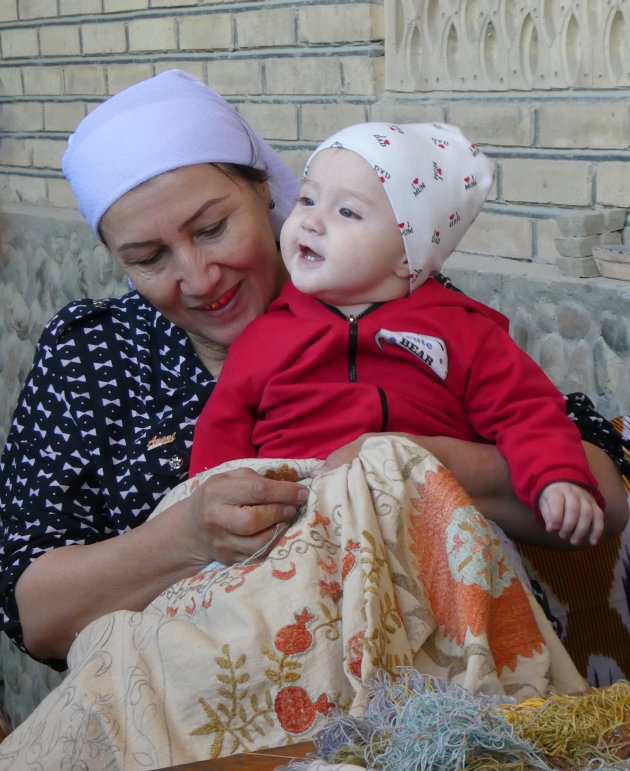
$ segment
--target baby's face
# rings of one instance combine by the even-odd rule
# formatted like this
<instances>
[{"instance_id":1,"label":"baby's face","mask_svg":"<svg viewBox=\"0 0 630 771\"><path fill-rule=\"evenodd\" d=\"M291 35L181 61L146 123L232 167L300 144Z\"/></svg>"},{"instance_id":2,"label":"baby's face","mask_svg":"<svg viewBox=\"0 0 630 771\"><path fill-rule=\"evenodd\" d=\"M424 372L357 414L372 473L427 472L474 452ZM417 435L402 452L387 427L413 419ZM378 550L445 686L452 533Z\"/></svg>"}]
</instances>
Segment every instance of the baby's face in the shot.
<instances>
[{"instance_id":1,"label":"baby's face","mask_svg":"<svg viewBox=\"0 0 630 771\"><path fill-rule=\"evenodd\" d=\"M280 239L282 255L293 282L298 289L338 307L385 301L406 295L409 289L409 269L406 263L403 241L397 221L381 182L374 170L362 157L351 151L339 148L331 148L319 152L313 159L301 187L297 203L284 225Z\"/></svg>"}]
</instances>

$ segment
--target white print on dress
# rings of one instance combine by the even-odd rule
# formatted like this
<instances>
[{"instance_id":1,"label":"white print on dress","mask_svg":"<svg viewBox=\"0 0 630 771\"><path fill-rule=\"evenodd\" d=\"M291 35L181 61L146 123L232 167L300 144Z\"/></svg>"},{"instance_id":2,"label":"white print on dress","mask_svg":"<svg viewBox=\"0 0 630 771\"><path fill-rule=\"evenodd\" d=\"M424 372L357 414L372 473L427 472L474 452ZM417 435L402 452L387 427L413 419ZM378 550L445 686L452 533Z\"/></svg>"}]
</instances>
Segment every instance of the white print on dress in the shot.
<instances>
[{"instance_id":1,"label":"white print on dress","mask_svg":"<svg viewBox=\"0 0 630 771\"><path fill-rule=\"evenodd\" d=\"M393 331L382 328L374 336L379 349L382 349L382 340L407 350L422 361L443 380L446 380L448 372L448 355L444 341L433 336L417 334L413 332Z\"/></svg>"}]
</instances>

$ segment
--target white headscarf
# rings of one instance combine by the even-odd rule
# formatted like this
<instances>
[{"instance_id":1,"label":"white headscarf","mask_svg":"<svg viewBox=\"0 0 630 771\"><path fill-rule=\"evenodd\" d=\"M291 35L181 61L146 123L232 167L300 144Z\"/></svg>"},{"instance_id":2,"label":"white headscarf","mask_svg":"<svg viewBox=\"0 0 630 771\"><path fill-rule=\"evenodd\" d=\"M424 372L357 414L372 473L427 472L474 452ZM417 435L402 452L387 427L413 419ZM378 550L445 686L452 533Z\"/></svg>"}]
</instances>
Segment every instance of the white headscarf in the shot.
<instances>
[{"instance_id":1,"label":"white headscarf","mask_svg":"<svg viewBox=\"0 0 630 771\"><path fill-rule=\"evenodd\" d=\"M81 211L95 232L104 213L118 198L140 184L162 173L184 166L211 162L243 164L266 170L275 207L270 215L276 238L297 197L297 183L294 176L275 151L238 114L219 94L181 70L170 70L132 86L104 101L82 120L68 140L68 147L63 157L62 168L71 185Z\"/></svg>"},{"instance_id":2,"label":"white headscarf","mask_svg":"<svg viewBox=\"0 0 630 771\"><path fill-rule=\"evenodd\" d=\"M494 164L454 126L440 123L410 124L395 124L373 122L350 126L331 136L318 146L307 162L306 169L315 155L325 149L338 146L357 153L371 165L381 180L399 225L410 269L410 290L417 288L432 274L438 272L479 212L490 190L494 174Z\"/></svg>"}]
</instances>

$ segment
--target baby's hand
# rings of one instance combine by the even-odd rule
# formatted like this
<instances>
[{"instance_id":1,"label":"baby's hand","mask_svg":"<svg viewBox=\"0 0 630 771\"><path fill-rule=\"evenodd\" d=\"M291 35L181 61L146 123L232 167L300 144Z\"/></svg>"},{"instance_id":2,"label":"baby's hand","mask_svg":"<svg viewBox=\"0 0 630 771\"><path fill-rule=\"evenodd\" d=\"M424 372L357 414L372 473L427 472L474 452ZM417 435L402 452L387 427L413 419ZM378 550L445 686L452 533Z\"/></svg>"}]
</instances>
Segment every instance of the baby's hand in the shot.
<instances>
[{"instance_id":1,"label":"baby's hand","mask_svg":"<svg viewBox=\"0 0 630 771\"><path fill-rule=\"evenodd\" d=\"M323 463L312 470L311 477L316 478L325 474L343 465L351 463L359 455L364 441L368 438L380 435L376 433L364 433L355 440L341 447L329 454Z\"/></svg>"},{"instance_id":2,"label":"baby's hand","mask_svg":"<svg viewBox=\"0 0 630 771\"><path fill-rule=\"evenodd\" d=\"M557 482L550 484L542 490L539 500L539 507L548 532L557 531L560 538L569 539L571 544L576 546L585 542L588 535L588 542L592 545L598 543L603 531L604 523L604 516L602 511L591 494L585 489L578 485L567 482Z\"/></svg>"}]
</instances>

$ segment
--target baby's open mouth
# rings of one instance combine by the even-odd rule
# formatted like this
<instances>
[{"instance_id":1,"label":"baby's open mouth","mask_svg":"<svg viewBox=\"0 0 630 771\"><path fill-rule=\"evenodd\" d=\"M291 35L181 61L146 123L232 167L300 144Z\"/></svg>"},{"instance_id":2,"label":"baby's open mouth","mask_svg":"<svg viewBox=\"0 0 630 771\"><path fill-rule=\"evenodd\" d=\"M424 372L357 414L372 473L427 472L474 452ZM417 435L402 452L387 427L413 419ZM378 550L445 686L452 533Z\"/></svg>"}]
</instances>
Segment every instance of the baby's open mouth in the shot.
<instances>
[{"instance_id":1,"label":"baby's open mouth","mask_svg":"<svg viewBox=\"0 0 630 771\"><path fill-rule=\"evenodd\" d=\"M308 262L316 262L323 261L324 258L306 246L300 245L299 250L301 259L302 259Z\"/></svg>"}]
</instances>

